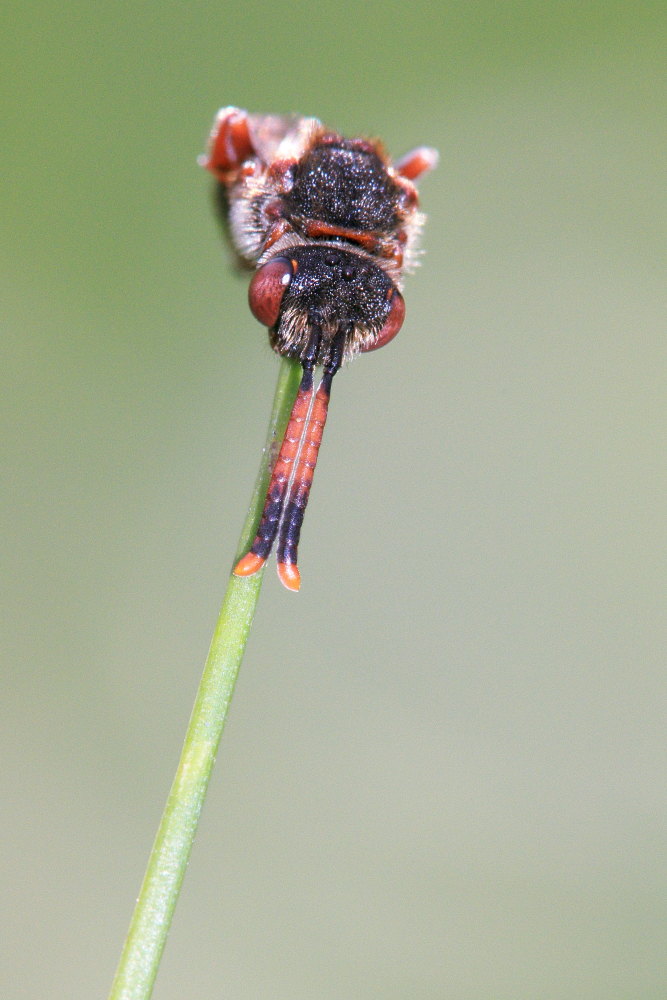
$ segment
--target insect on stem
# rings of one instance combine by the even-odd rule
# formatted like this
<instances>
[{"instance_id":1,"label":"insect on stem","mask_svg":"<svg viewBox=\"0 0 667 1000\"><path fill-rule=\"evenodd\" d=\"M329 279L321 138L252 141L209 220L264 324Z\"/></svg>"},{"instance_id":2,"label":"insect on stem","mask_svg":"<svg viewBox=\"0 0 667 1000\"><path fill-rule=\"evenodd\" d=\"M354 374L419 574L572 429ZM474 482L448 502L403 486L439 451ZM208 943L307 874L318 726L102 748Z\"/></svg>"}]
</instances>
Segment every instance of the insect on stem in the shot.
<instances>
[{"instance_id":1,"label":"insect on stem","mask_svg":"<svg viewBox=\"0 0 667 1000\"><path fill-rule=\"evenodd\" d=\"M401 293L403 272L414 263L414 250L423 220L414 181L437 165L437 151L420 146L393 164L379 142L360 138L348 139L322 125L317 119L296 116L254 115L233 106L219 111L210 136L208 153L199 162L215 176L232 239L241 257L256 268L249 287L249 307L258 321L268 328L272 347L279 354L300 360L304 374L270 480L263 513L251 550L235 565L235 575L248 577L262 568L277 538L278 577L293 592L301 587L296 552L326 418L333 376L343 362L388 344L400 330L406 310ZM324 370L316 389L312 374L318 365Z\"/></svg>"}]
</instances>

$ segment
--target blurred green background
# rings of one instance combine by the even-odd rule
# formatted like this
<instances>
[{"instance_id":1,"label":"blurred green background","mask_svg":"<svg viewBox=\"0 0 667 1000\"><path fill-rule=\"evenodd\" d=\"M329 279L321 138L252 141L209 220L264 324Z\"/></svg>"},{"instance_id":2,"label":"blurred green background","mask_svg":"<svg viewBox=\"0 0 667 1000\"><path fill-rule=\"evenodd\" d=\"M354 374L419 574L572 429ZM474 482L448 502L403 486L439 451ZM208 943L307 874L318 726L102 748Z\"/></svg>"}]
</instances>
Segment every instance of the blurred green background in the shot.
<instances>
[{"instance_id":1,"label":"blurred green background","mask_svg":"<svg viewBox=\"0 0 667 1000\"><path fill-rule=\"evenodd\" d=\"M441 149L441 166L420 185L428 221L423 265L406 285L407 321L397 341L339 375L301 548L302 592L289 595L269 573L155 994L156 998L555 1000L664 998L667 987L666 918L665 454L666 10L663 3L226 3L42 3L3 7L2 269L3 549L2 848L2 997L75 1000L106 995L174 768L260 456L278 364L246 303L246 279L234 274L212 210L210 180L195 164L219 105L316 115L344 133L380 135L395 156L422 142Z\"/></svg>"}]
</instances>

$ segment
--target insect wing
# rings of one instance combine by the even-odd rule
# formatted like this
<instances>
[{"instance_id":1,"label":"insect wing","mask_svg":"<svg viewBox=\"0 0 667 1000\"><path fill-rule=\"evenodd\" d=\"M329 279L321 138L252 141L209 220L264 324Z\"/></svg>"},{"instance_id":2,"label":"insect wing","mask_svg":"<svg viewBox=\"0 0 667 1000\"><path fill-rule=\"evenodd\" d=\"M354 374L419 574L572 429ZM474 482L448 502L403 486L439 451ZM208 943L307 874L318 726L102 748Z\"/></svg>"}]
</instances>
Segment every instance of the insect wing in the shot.
<instances>
[{"instance_id":1,"label":"insect wing","mask_svg":"<svg viewBox=\"0 0 667 1000\"><path fill-rule=\"evenodd\" d=\"M253 146L260 160L269 166L275 159L299 159L314 133L322 128L319 119L293 115L280 116L272 115L250 114L248 118L248 126Z\"/></svg>"}]
</instances>

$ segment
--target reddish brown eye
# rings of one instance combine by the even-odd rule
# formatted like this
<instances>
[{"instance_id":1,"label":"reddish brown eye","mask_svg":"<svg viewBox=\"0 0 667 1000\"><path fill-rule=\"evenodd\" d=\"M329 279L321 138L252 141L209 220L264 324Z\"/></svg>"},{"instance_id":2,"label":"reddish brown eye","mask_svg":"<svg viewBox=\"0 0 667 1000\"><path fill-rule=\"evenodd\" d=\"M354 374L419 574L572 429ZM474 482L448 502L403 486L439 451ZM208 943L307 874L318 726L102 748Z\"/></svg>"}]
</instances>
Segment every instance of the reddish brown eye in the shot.
<instances>
[{"instance_id":1,"label":"reddish brown eye","mask_svg":"<svg viewBox=\"0 0 667 1000\"><path fill-rule=\"evenodd\" d=\"M403 297L397 290L394 290L391 299L390 310L386 320L374 341L366 350L371 351L378 349L385 345L394 338L399 331L403 323L405 315L405 305Z\"/></svg>"},{"instance_id":2,"label":"reddish brown eye","mask_svg":"<svg viewBox=\"0 0 667 1000\"><path fill-rule=\"evenodd\" d=\"M268 327L272 327L277 322L283 297L293 275L293 266L291 261L284 257L275 257L257 270L251 281L248 294L250 309L259 322Z\"/></svg>"}]
</instances>

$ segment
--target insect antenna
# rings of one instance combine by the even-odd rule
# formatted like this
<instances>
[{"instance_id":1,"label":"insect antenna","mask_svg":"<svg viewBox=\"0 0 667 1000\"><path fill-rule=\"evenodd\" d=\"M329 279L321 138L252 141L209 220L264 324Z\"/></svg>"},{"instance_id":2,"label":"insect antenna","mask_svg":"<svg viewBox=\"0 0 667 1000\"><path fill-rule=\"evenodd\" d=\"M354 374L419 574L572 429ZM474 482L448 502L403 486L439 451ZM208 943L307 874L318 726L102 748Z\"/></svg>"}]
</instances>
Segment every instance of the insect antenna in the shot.
<instances>
[{"instance_id":1,"label":"insect antenna","mask_svg":"<svg viewBox=\"0 0 667 1000\"><path fill-rule=\"evenodd\" d=\"M318 324L314 327L303 361L303 375L285 431L278 456L272 469L262 515L254 541L249 551L236 565L233 573L238 576L249 576L261 569L269 555L284 516L286 499L290 494L290 484L294 477L315 397L313 373L321 339L321 330Z\"/></svg>"},{"instance_id":2,"label":"insect antenna","mask_svg":"<svg viewBox=\"0 0 667 1000\"><path fill-rule=\"evenodd\" d=\"M279 578L286 588L297 592L300 587L300 575L297 563L297 553L300 533L309 496L328 411L332 380L342 363L343 350L347 329L341 328L333 341L320 383L313 398L304 424L301 431L301 442L284 501L278 531L277 561Z\"/></svg>"}]
</instances>

